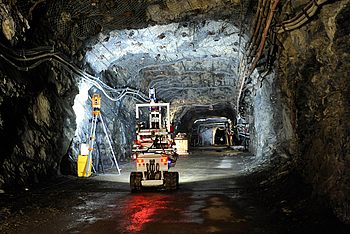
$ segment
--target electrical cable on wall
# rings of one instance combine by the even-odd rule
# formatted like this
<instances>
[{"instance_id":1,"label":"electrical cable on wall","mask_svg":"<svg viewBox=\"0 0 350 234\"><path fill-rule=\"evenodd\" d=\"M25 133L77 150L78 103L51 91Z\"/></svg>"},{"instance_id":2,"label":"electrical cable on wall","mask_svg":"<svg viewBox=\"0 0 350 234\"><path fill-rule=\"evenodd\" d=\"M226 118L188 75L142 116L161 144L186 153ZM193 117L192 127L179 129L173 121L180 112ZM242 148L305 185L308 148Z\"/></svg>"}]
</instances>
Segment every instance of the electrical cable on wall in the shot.
<instances>
[{"instance_id":1,"label":"electrical cable on wall","mask_svg":"<svg viewBox=\"0 0 350 234\"><path fill-rule=\"evenodd\" d=\"M59 53L54 53L52 48L46 47L39 47L44 50L40 51L38 49L18 51L12 50L8 48L0 43L0 57L7 62L17 69L21 71L28 71L38 66L42 63L48 61L54 61L59 63L64 68L78 75L85 81L91 84L101 91L109 100L114 101L118 101L127 95L136 96L139 100L143 101L147 101L148 99L145 94L144 94L138 90L129 87L123 88L112 88L96 77L89 74L83 71L71 63L62 58ZM31 65L23 66L18 65L16 62L27 62L31 61L33 62ZM119 95L115 98L108 94L107 92L117 93Z\"/></svg>"}]
</instances>

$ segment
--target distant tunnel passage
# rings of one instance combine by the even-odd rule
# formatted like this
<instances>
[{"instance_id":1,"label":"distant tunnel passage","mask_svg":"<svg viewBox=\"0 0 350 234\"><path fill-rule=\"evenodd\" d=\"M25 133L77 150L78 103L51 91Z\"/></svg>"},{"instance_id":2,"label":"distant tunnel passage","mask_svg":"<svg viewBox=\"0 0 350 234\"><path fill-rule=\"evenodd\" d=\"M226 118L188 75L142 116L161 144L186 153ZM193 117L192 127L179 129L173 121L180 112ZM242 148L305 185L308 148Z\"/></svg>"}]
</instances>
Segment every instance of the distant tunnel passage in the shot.
<instances>
[{"instance_id":1,"label":"distant tunnel passage","mask_svg":"<svg viewBox=\"0 0 350 234\"><path fill-rule=\"evenodd\" d=\"M214 144L217 145L225 145L227 141L226 140L226 133L225 129L217 128L215 132L214 140Z\"/></svg>"}]
</instances>

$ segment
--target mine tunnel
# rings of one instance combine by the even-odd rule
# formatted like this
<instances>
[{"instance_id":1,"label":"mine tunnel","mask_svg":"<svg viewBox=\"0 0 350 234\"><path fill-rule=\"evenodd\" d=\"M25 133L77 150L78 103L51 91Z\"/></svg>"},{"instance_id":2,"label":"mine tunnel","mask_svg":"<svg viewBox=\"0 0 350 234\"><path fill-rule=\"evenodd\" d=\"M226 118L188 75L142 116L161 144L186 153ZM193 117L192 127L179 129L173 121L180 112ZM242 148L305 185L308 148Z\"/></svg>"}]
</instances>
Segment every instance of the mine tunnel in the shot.
<instances>
[{"instance_id":1,"label":"mine tunnel","mask_svg":"<svg viewBox=\"0 0 350 234\"><path fill-rule=\"evenodd\" d=\"M349 112L350 96L349 82L350 58L350 0L303 0L291 1L269 0L129 0L84 0L74 1L52 0L0 0L0 137L1 145L0 168L0 231L4 233L73 233L302 233L314 231L318 233L349 233L350 213L350 116ZM175 192L149 191L134 194L129 191L129 173L134 166L133 153L137 129L140 125L135 114L135 105L150 102L151 90L155 90L157 103L170 103L169 117L164 124L171 128L172 137L184 135L188 143L188 155L178 157L176 164L180 175L179 188ZM94 111L91 106L94 93L101 97L101 107L94 140L94 167L89 178L77 177L78 158L81 153L81 145L92 139L91 133ZM140 111L140 119L146 118L151 108ZM151 128L146 121L142 127Z\"/></svg>"}]
</instances>

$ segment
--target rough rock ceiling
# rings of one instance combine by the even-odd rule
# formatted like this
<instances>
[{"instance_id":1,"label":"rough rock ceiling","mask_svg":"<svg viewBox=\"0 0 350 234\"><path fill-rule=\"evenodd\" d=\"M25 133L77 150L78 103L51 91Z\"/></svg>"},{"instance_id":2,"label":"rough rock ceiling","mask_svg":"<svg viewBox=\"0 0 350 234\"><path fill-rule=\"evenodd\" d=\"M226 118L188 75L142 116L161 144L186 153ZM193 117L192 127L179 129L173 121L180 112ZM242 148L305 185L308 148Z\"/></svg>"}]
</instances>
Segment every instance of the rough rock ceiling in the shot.
<instances>
[{"instance_id":1,"label":"rough rock ceiling","mask_svg":"<svg viewBox=\"0 0 350 234\"><path fill-rule=\"evenodd\" d=\"M94 44L86 54L86 63L90 66L94 73L98 74L112 86L129 86L139 89L146 94L150 87L156 88L158 99L169 102L180 106L193 104L211 104L223 102L228 103L234 101L239 60L242 56L246 38L239 35L240 30L229 22L223 20L217 21L203 20L198 22L175 23L159 26L154 26L138 30L123 30L113 31L105 35L100 35L98 43Z\"/></svg>"},{"instance_id":2,"label":"rough rock ceiling","mask_svg":"<svg viewBox=\"0 0 350 234\"><path fill-rule=\"evenodd\" d=\"M197 18L204 14L208 17L221 17L229 16L239 19L240 14L236 14L244 7L247 8L247 4L251 1L227 0L134 0L114 0L90 0L70 1L61 0L57 1L51 1L48 5L51 24L61 36L68 36L71 31L73 36L83 39L92 35L100 31L109 31L118 29L133 28L140 28L148 26L150 24L163 24L176 21L185 21L190 19Z\"/></svg>"},{"instance_id":3,"label":"rough rock ceiling","mask_svg":"<svg viewBox=\"0 0 350 234\"><path fill-rule=\"evenodd\" d=\"M182 0L178 1L168 0L159 1L147 0L121 1L95 0L68 1L40 1L4 1L10 5L2 4L3 31L6 39L14 43L30 28L27 19L42 23L52 33L44 36L40 31L43 27L36 27L28 33L35 39L53 43L56 50L72 55L75 61L82 62L83 56L87 51L86 60L95 74L99 75L111 85L117 87L130 86L145 92L151 86L156 86L162 99L176 103L189 104L211 104L219 101L235 103L235 98L238 107L242 98L246 103L247 85L253 80L251 76L259 61L266 65L264 69L271 69L276 51L276 33L295 29L306 22L326 0L319 0L306 4L302 1L284 3L280 1L220 0ZM244 52L245 58L243 64L248 65L238 73L238 65ZM248 45L244 47L247 33L252 33ZM248 32L247 27L251 24L253 30ZM288 17L291 10L295 17ZM197 64L204 65L198 69Z\"/></svg>"},{"instance_id":4,"label":"rough rock ceiling","mask_svg":"<svg viewBox=\"0 0 350 234\"><path fill-rule=\"evenodd\" d=\"M32 42L54 44L55 49L73 57L76 64L86 61L90 68L90 72L99 77L113 87L132 87L138 89L147 94L149 87L155 86L160 99L182 105L199 104L214 104L220 102L234 102L238 66L239 60L238 56L243 54L243 47L247 37L243 35L249 20L246 15L252 15L253 11L254 1L224 0L183 0L179 1L167 0L160 1L148 0L118 1L101 0L59 1L39 1L30 2L24 1L15 1L16 7L12 4L12 10L18 9L20 16L24 16L24 23L13 26L19 36L29 29L22 26L28 19L37 22L41 25L30 29L26 36ZM20 37L10 37L11 42L16 43ZM42 30L52 32L47 34L41 34ZM82 60L85 53L86 57Z\"/></svg>"}]
</instances>

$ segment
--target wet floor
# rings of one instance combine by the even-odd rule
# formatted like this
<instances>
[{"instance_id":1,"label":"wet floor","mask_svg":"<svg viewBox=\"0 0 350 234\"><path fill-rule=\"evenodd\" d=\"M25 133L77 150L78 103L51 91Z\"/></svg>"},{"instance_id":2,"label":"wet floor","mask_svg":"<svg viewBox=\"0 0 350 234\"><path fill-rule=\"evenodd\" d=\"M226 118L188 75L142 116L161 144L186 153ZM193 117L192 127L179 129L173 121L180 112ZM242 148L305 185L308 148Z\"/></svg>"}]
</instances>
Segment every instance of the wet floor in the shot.
<instances>
[{"instance_id":1,"label":"wet floor","mask_svg":"<svg viewBox=\"0 0 350 234\"><path fill-rule=\"evenodd\" d=\"M170 192L149 190L136 193L130 193L128 184L130 171L134 168L132 164L122 165L122 175L117 175L113 173L96 176L88 179L79 179L72 177L65 177L58 182L45 188L32 189L16 195L5 194L1 197L14 204L2 204L3 208L0 213L3 217L0 227L0 233L233 233L304 233L311 233L306 229L292 227L295 225L308 226L308 221L288 220L289 210L285 207L284 217L276 217L276 213L260 205L257 198L246 192L246 187L238 184L236 178L244 173L253 157L239 152L223 150L216 151L210 150L202 151L198 150L187 156L180 157L174 170L178 171L180 175L180 187L178 191ZM346 227L334 229L334 223L330 221L331 229L324 229L325 223L312 222L309 226L317 233L346 233Z\"/></svg>"},{"instance_id":2,"label":"wet floor","mask_svg":"<svg viewBox=\"0 0 350 234\"><path fill-rule=\"evenodd\" d=\"M98 211L98 214L94 211L93 215L97 220L91 224L85 224L76 226L72 231L88 233L95 233L99 232L106 233L247 233L249 226L247 223L247 217L237 208L236 210L233 200L239 196L239 189L235 183L234 176L240 173L245 169L244 165L253 158L246 155L241 155L237 152L198 151L188 156L180 157L175 168L171 169L178 171L180 175L180 190L173 192L155 191L149 190L133 194L128 192L122 197L117 197L113 204L107 212L104 208ZM130 168L124 167L123 175L118 177L111 175L104 175L94 179L122 182L128 184L128 176Z\"/></svg>"}]
</instances>

